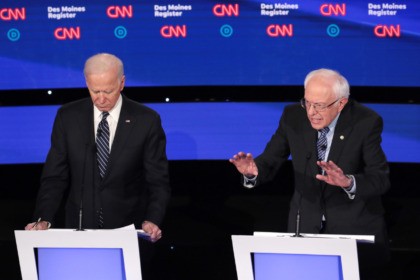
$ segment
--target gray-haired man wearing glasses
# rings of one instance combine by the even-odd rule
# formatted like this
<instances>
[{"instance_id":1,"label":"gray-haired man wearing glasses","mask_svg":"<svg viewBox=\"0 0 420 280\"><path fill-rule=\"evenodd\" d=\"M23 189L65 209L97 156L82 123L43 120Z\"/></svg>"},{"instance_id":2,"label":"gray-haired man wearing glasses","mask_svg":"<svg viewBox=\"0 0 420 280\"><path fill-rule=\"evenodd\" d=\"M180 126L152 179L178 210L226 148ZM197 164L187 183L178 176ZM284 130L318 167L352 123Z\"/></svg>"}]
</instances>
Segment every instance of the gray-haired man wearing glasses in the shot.
<instances>
[{"instance_id":1,"label":"gray-haired man wearing glasses","mask_svg":"<svg viewBox=\"0 0 420 280\"><path fill-rule=\"evenodd\" d=\"M318 69L309 73L304 82L305 92L304 97L299 104L290 105L285 108L278 127L262 154L255 158L250 153L238 152L230 160L242 175L244 187L252 188L273 180L281 167L291 155L294 172L294 192L290 205L288 229L291 233L295 231L297 214L300 213L300 231L304 233L313 233L374 235L377 247L382 250L379 256L384 260L388 257L387 235L381 196L390 188L389 171L385 155L381 147L382 119L378 114L349 98L350 93L348 81L339 73L328 69ZM361 273L364 265L370 265L361 263Z\"/></svg>"}]
</instances>

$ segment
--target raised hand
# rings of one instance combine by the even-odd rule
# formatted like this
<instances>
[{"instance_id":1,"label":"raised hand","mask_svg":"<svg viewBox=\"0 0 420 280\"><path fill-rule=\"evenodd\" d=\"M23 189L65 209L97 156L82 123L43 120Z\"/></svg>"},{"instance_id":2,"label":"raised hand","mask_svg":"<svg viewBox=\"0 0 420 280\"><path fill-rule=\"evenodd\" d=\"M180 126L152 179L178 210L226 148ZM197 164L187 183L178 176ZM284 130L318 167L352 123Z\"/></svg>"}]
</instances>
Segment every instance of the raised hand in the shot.
<instances>
[{"instance_id":1,"label":"raised hand","mask_svg":"<svg viewBox=\"0 0 420 280\"><path fill-rule=\"evenodd\" d=\"M329 185L333 185L345 188L350 186L351 181L343 172L341 168L336 165L333 161L323 162L325 161L319 161L318 160L317 165L325 171L325 175L319 175L321 174L316 175L316 178L329 184Z\"/></svg>"},{"instance_id":2,"label":"raised hand","mask_svg":"<svg viewBox=\"0 0 420 280\"><path fill-rule=\"evenodd\" d=\"M229 161L234 164L239 172L244 175L248 177L253 177L258 175L258 169L256 165L253 157L251 153L249 153L245 154L244 152L240 152L236 154L229 160Z\"/></svg>"}]
</instances>

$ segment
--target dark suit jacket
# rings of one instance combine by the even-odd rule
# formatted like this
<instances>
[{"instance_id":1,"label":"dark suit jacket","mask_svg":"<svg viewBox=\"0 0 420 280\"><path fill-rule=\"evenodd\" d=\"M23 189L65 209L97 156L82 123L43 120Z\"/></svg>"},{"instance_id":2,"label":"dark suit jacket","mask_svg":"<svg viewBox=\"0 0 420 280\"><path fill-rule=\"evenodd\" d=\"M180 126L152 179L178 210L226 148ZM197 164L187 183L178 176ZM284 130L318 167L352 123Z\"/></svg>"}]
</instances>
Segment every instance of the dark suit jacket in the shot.
<instances>
[{"instance_id":1,"label":"dark suit jacket","mask_svg":"<svg viewBox=\"0 0 420 280\"><path fill-rule=\"evenodd\" d=\"M55 120L51 138L51 147L43 171L35 214L36 220L39 216L44 220L52 222L63 197L66 197L65 212L66 227L75 229L78 225L80 204L83 196L83 228L98 228L98 209L103 208L104 228L113 228L125 226L134 223L139 229L144 219L160 225L164 216L170 193L167 158L166 157L166 139L159 115L154 111L123 96L123 102L115 136L112 146L107 172L104 178L100 180L96 159L96 152L92 101L88 98L67 104L61 107L58 112Z\"/></svg>"},{"instance_id":2,"label":"dark suit jacket","mask_svg":"<svg viewBox=\"0 0 420 280\"><path fill-rule=\"evenodd\" d=\"M351 200L345 191L339 187L329 185L316 179L315 175L319 172L316 163L317 154L316 149L317 131L311 127L305 111L298 104L287 106L284 111L278 128L263 152L256 160L259 173L256 184L262 184L273 179L281 166L291 154L294 171L295 189L290 206L288 230L292 232L296 229L296 212L300 207L301 221L300 229L302 233L319 233L323 214L326 218L326 233L335 234L365 234L374 235L378 242L386 240L386 229L384 219L384 211L380 197L390 188L389 171L386 159L380 145L383 125L382 118L374 112L354 101L350 100L342 111L337 122L328 159L333 161L342 169L345 174L351 174L355 176L357 188L355 199Z\"/></svg>"}]
</instances>

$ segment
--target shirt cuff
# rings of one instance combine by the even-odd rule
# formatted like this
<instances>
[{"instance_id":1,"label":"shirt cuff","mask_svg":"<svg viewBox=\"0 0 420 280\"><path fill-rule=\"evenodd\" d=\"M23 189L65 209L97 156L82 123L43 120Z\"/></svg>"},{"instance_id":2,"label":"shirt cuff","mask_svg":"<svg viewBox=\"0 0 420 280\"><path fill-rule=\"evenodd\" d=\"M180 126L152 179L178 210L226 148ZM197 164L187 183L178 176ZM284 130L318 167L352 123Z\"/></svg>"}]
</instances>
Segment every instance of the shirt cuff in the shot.
<instances>
[{"instance_id":1,"label":"shirt cuff","mask_svg":"<svg viewBox=\"0 0 420 280\"><path fill-rule=\"evenodd\" d=\"M255 186L257 178L257 176L255 176L251 178L249 178L244 175L243 174L244 181L243 186L247 188L253 188Z\"/></svg>"},{"instance_id":2,"label":"shirt cuff","mask_svg":"<svg viewBox=\"0 0 420 280\"><path fill-rule=\"evenodd\" d=\"M350 199L354 199L356 191L356 181L354 176L352 175L346 175L347 178L351 179L351 182L349 187L346 187L342 188L348 195Z\"/></svg>"}]
</instances>

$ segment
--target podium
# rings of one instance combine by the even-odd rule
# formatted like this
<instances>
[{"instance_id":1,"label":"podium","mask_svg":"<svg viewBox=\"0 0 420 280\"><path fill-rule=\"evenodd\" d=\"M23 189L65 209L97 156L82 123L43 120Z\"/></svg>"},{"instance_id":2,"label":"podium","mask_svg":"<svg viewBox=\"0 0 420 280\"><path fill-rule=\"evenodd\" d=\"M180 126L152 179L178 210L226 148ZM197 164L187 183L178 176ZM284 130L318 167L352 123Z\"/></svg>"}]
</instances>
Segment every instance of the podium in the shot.
<instances>
[{"instance_id":1,"label":"podium","mask_svg":"<svg viewBox=\"0 0 420 280\"><path fill-rule=\"evenodd\" d=\"M232 241L236 268L237 272L238 280L303 279L307 279L356 280L360 279L359 272L356 241L370 242L374 242L374 236L368 236L332 235L312 234L302 234L304 237L293 237L291 233L267 233L257 232L252 236L232 235Z\"/></svg>"},{"instance_id":2,"label":"podium","mask_svg":"<svg viewBox=\"0 0 420 280\"><path fill-rule=\"evenodd\" d=\"M141 272L137 230L93 230L79 231L64 229L51 229L42 231L32 231L16 230L15 235L20 265L22 280L73 279L108 279L137 280L142 279Z\"/></svg>"}]
</instances>

